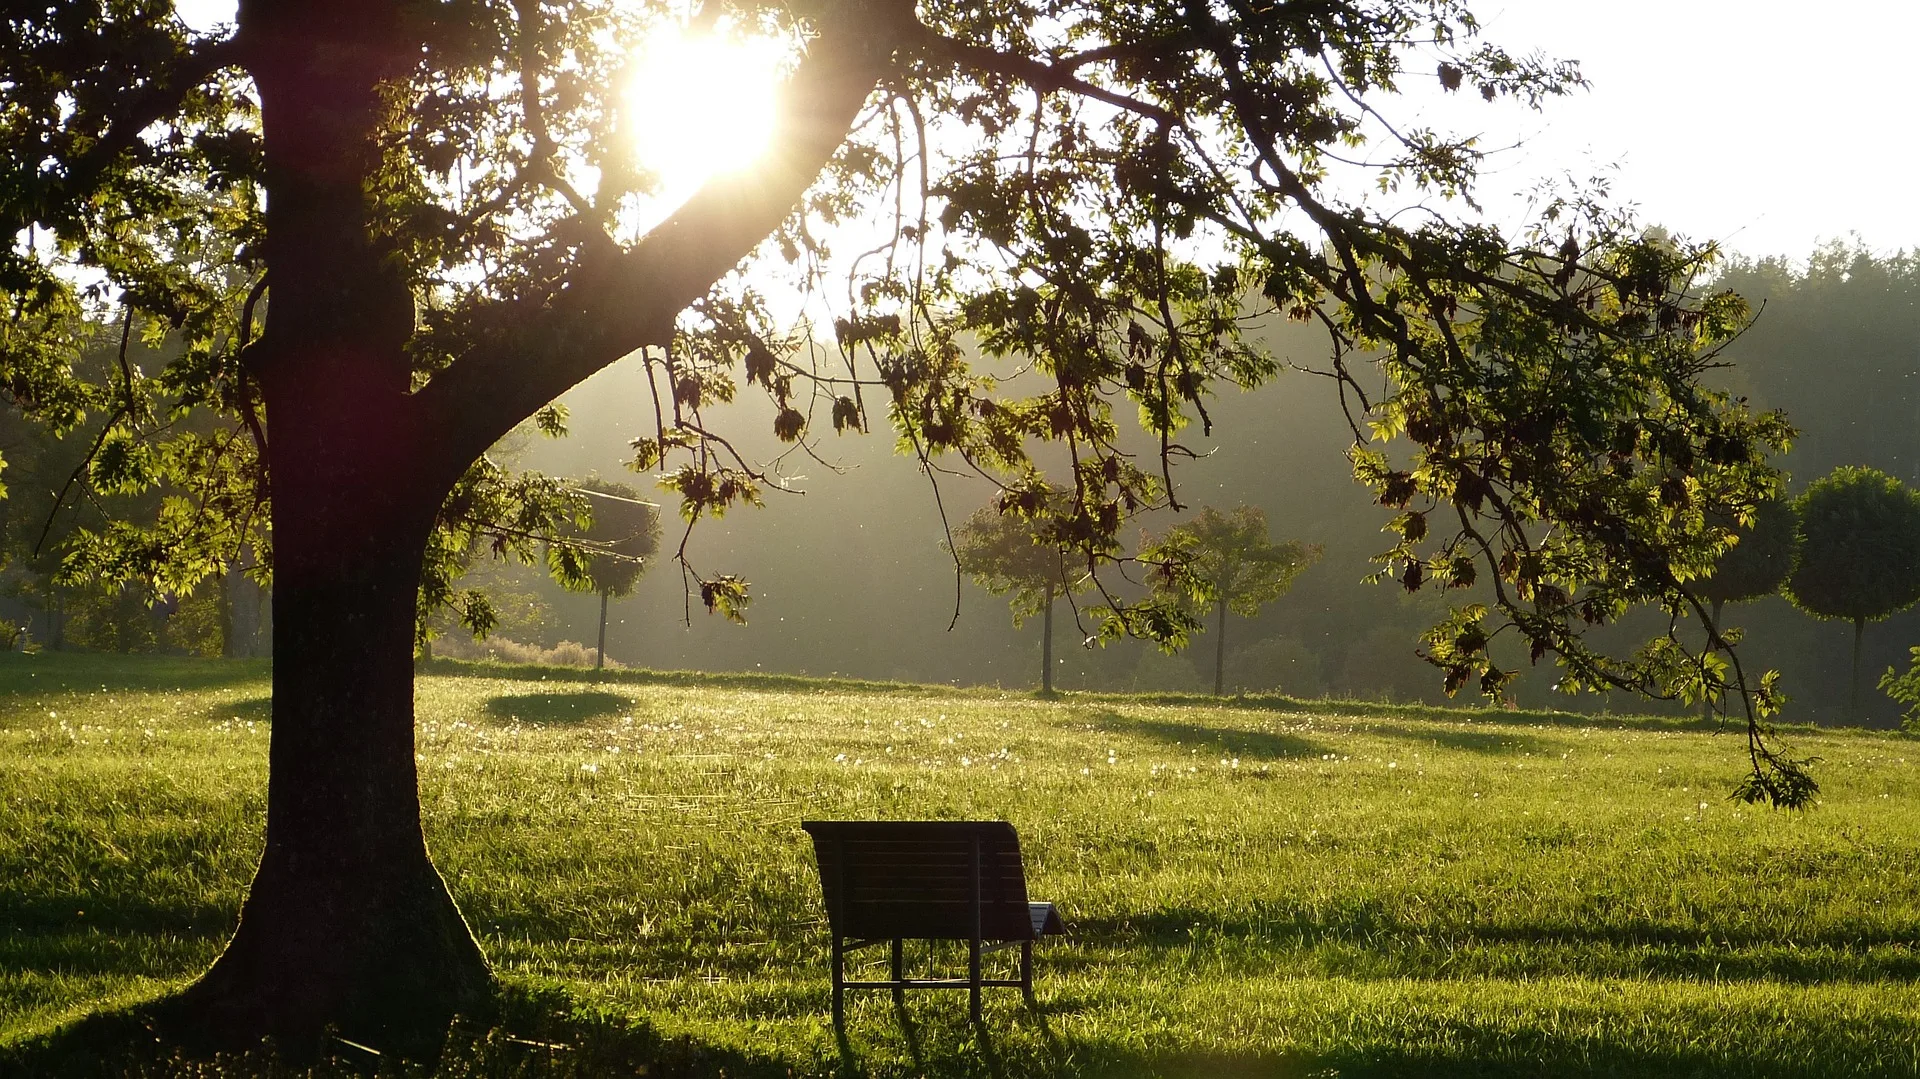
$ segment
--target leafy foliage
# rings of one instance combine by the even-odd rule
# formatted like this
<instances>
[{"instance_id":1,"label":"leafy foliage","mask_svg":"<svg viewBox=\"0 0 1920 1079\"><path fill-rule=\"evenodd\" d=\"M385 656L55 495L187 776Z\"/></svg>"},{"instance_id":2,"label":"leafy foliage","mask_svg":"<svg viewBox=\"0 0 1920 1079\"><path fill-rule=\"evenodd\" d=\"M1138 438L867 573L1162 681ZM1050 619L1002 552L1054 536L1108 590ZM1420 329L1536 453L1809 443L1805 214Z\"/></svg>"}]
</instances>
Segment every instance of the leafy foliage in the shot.
<instances>
[{"instance_id":1,"label":"leafy foliage","mask_svg":"<svg viewBox=\"0 0 1920 1079\"><path fill-rule=\"evenodd\" d=\"M1793 568L1798 552L1798 518L1793 503L1780 497L1757 504L1750 522L1732 529L1736 542L1715 563L1711 573L1696 585L1695 593L1712 603L1741 602L1771 595L1778 591Z\"/></svg>"},{"instance_id":2,"label":"leafy foliage","mask_svg":"<svg viewBox=\"0 0 1920 1079\"><path fill-rule=\"evenodd\" d=\"M1488 649L1502 633L1560 664L1566 690L1621 688L1664 697L1740 693L1756 777L1792 771L1763 741L1773 684L1683 643L1677 631L1738 521L1780 488L1770 460L1792 428L1700 383L1748 313L1737 297L1701 288L1717 252L1643 229L1594 190L1552 197L1533 232L1510 238L1481 223L1347 202L1355 178L1387 197L1469 209L1480 157L1471 140L1374 123L1411 79L1532 105L1581 86L1578 69L1478 43L1478 22L1454 0L1355 0L1325 5L919 4L708 5L699 33L773 32L808 44L792 75L786 142L748 177L716 180L656 229L637 225L657 184L622 143L621 67L665 9L593 0L370 5L388 21L320 20L294 9L245 8L233 37L196 38L167 6L92 1L20 15L0 39L10 103L0 122L0 228L29 238L9 247L0 277L13 304L0 380L29 413L55 426L112 414L88 482L106 491L212 482L142 523L90 536L73 572L190 588L241 543L267 543L247 516L270 496L260 379L277 354L255 317L315 305L331 331L399 345L404 403L455 457L421 592L484 633L490 612L454 580L479 548L524 558L582 509L556 482L467 462L573 382L638 348L649 373L651 431L634 442L634 467L661 475L690 525L785 486L779 462L751 462L715 426L716 407L757 386L790 453L806 452L814 431L866 429L877 397L907 450L929 467L987 474L1044 538L1094 575L1125 560L1120 530L1147 510L1180 507L1174 469L1211 429L1210 395L1267 381L1278 364L1242 336L1250 319L1280 315L1320 325L1352 411L1355 474L1396 517L1383 571L1407 588L1484 586L1488 601L1459 604L1426 643L1448 686L1497 694L1510 678ZM266 268L311 248L268 237L275 132L259 122L276 48L312 30L374 102L349 163L365 201L340 217L341 272L324 296ZM177 341L180 358L152 379L76 368L72 338L126 310ZM735 266L757 248L815 285L829 271L846 278L827 334L783 325ZM1103 587L1106 635L1182 640L1192 619L1160 601L1127 602ZM1582 634L1638 606L1667 614L1666 634L1626 657L1601 653ZM889 233L865 256L835 261L835 223L872 217ZM750 596L738 577L695 574L706 606L737 617ZM1157 452L1124 451L1118 416L1131 412ZM213 434L175 434L178 409L206 409ZM1061 498L1048 497L1040 463L1065 459Z\"/></svg>"},{"instance_id":3,"label":"leafy foliage","mask_svg":"<svg viewBox=\"0 0 1920 1079\"><path fill-rule=\"evenodd\" d=\"M586 497L591 524L571 542L554 542L548 549L548 565L557 580L574 590L595 592L616 598L631 594L659 547L660 529L657 508L641 499L640 492L630 485L594 477L576 483L575 490Z\"/></svg>"},{"instance_id":4,"label":"leafy foliage","mask_svg":"<svg viewBox=\"0 0 1920 1079\"><path fill-rule=\"evenodd\" d=\"M1797 607L1818 618L1877 621L1920 601L1920 495L1893 477L1872 468L1842 466L1809 487L1793 504L1799 519L1800 559L1786 582L1786 595Z\"/></svg>"},{"instance_id":5,"label":"leafy foliage","mask_svg":"<svg viewBox=\"0 0 1920 1079\"><path fill-rule=\"evenodd\" d=\"M1004 505L990 504L980 507L954 532L953 553L959 568L994 595L1008 595L1015 627L1022 625L1026 618L1042 614L1056 596L1069 594L1089 584L1086 574L1073 568L1066 549L1048 542L1042 516L1017 502ZM1065 499L1069 492L1056 487L1049 492L1050 498Z\"/></svg>"},{"instance_id":6,"label":"leafy foliage","mask_svg":"<svg viewBox=\"0 0 1920 1079\"><path fill-rule=\"evenodd\" d=\"M1255 507L1241 506L1227 514L1205 506L1195 518L1172 528L1164 540L1144 546L1139 559L1163 567L1155 583L1181 588L1181 597L1204 609L1221 602L1238 616L1253 617L1263 605L1286 593L1296 576L1319 558L1322 548L1297 541L1271 542L1265 514Z\"/></svg>"}]
</instances>

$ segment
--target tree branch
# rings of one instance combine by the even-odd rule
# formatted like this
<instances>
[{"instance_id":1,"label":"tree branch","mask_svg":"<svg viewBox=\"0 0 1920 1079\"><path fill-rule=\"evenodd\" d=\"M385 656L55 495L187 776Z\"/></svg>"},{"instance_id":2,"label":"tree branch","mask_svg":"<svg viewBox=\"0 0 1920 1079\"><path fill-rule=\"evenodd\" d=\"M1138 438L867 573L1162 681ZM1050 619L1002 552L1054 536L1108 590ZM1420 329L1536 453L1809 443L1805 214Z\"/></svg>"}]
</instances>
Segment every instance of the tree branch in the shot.
<instances>
[{"instance_id":1,"label":"tree branch","mask_svg":"<svg viewBox=\"0 0 1920 1079\"><path fill-rule=\"evenodd\" d=\"M911 18L911 9L893 0L838 5L826 19L784 92L780 138L755 166L712 180L637 244L622 252L589 252L576 275L550 300L505 322L512 327L460 357L415 394L415 403L442 456L435 466L440 477L452 476L525 417L603 367L644 346L668 344L677 316L741 261L792 212L812 182L842 143L889 61L902 23Z\"/></svg>"}]
</instances>

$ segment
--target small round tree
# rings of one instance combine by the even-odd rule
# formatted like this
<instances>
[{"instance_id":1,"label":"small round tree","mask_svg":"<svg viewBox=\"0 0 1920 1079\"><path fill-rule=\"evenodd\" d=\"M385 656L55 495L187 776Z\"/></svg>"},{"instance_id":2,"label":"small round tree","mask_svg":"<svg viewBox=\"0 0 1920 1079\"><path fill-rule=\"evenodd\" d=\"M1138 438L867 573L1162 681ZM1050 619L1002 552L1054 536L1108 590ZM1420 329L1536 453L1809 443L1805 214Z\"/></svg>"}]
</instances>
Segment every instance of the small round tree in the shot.
<instances>
[{"instance_id":1,"label":"small round tree","mask_svg":"<svg viewBox=\"0 0 1920 1079\"><path fill-rule=\"evenodd\" d=\"M1728 602L1743 602L1774 594L1779 591L1793 567L1798 550L1798 517L1793 503L1776 497L1756 505L1754 520L1750 525L1733 529L1737 538L1736 544L1721 556L1710 576L1698 582L1695 588L1696 593L1711 604L1713 627L1718 630L1722 607Z\"/></svg>"},{"instance_id":2,"label":"small round tree","mask_svg":"<svg viewBox=\"0 0 1920 1079\"><path fill-rule=\"evenodd\" d=\"M1194 519L1174 528L1142 558L1150 561L1183 563L1186 572L1164 578L1162 587L1180 587L1189 601L1214 607L1216 645L1214 695L1223 696L1226 617L1228 611L1250 618L1264 605L1288 591L1297 575L1319 558L1323 548L1291 540L1276 544L1270 540L1268 522L1262 510L1242 505L1227 515L1207 506Z\"/></svg>"},{"instance_id":3,"label":"small round tree","mask_svg":"<svg viewBox=\"0 0 1920 1079\"><path fill-rule=\"evenodd\" d=\"M640 492L628 485L595 477L578 482L576 489L587 496L592 521L577 537L581 542L578 549L562 544L550 548L549 561L562 585L574 590L596 592L601 597L595 667L604 668L609 599L630 595L658 547L660 528L657 507L641 498Z\"/></svg>"},{"instance_id":4,"label":"small round tree","mask_svg":"<svg viewBox=\"0 0 1920 1079\"><path fill-rule=\"evenodd\" d=\"M1043 617L1043 693L1053 693L1053 608L1056 597L1080 587L1085 575L1072 573L1064 549L1047 544L1037 529L1039 522L1015 509L1004 510L991 503L976 510L954 533L952 551L961 569L994 595L1008 595L1015 628L1036 614ZM1061 498L1067 493L1055 487L1050 497Z\"/></svg>"},{"instance_id":5,"label":"small round tree","mask_svg":"<svg viewBox=\"0 0 1920 1079\"><path fill-rule=\"evenodd\" d=\"M1852 620L1855 629L1850 680L1849 717L1858 718L1860 656L1865 623L1887 618L1920 600L1920 495L1895 478L1871 468L1843 466L1811 486L1793 505L1799 520L1799 559L1785 582L1785 594L1797 607L1819 618Z\"/></svg>"}]
</instances>

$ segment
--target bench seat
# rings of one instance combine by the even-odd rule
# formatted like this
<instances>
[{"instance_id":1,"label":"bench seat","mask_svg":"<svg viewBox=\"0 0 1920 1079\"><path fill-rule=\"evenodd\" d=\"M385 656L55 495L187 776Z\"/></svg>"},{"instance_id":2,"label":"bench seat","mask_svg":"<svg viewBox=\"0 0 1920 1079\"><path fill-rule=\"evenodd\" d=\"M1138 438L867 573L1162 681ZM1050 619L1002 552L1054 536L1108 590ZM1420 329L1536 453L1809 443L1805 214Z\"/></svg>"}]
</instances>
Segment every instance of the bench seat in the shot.
<instances>
[{"instance_id":1,"label":"bench seat","mask_svg":"<svg viewBox=\"0 0 1920 1079\"><path fill-rule=\"evenodd\" d=\"M847 989L969 989L973 1019L980 1019L983 987L1019 987L1032 1004L1032 943L1040 938L1065 932L1063 920L1053 904L1028 900L1017 835L1011 824L1001 821L804 821L802 826L813 839L832 939L833 1010L836 1027L844 1025L844 994ZM907 940L965 940L970 947L967 978L906 978L903 971L903 943ZM891 979L849 981L845 976L845 953L882 942L892 946ZM1018 945L1022 951L1019 979L983 978L982 955Z\"/></svg>"}]
</instances>

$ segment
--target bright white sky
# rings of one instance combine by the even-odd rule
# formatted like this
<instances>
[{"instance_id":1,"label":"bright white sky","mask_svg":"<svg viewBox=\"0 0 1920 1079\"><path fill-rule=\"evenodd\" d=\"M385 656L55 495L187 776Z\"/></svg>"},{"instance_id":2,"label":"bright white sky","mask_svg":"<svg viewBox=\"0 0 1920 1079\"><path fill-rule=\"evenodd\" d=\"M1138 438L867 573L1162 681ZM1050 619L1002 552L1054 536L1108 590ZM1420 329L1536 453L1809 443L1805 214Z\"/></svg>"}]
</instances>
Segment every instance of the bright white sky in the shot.
<instances>
[{"instance_id":1,"label":"bright white sky","mask_svg":"<svg viewBox=\"0 0 1920 1079\"><path fill-rule=\"evenodd\" d=\"M1580 61L1593 89L1577 97L1551 102L1543 115L1450 100L1431 112L1434 127L1484 135L1484 146L1521 146L1497 156L1480 191L1494 215L1511 222L1520 204L1504 196L1530 190L1539 179L1572 173L1582 178L1614 165L1614 196L1640 205L1644 218L1696 238L1713 238L1740 254L1804 257L1821 241L1855 235L1877 251L1920 247L1920 143L1911 118L1920 103L1911 44L1920 38L1920 3L1904 0L1735 0L1476 0L1487 38L1514 52L1538 51ZM182 15L199 27L232 19L233 0L179 0Z\"/></svg>"}]
</instances>

